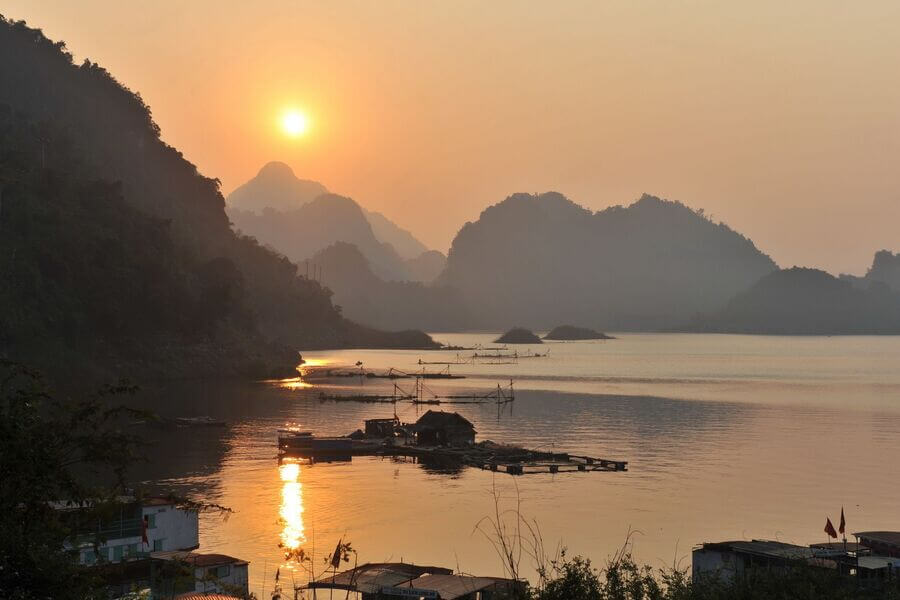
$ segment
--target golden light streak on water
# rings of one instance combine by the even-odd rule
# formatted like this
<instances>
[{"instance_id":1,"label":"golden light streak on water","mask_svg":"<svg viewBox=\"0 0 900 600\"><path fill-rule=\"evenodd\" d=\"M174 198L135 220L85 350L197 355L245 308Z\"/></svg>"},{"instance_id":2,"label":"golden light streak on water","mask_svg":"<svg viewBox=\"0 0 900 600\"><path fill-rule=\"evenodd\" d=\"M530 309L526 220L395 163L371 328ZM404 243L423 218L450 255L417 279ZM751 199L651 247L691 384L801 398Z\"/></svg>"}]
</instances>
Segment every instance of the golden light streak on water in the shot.
<instances>
[{"instance_id":1,"label":"golden light streak on water","mask_svg":"<svg viewBox=\"0 0 900 600\"><path fill-rule=\"evenodd\" d=\"M283 483L282 490L282 499L279 513L283 527L281 534L281 541L285 550L294 550L307 541L304 531L303 514L304 510L302 492L302 484L299 480L300 472L300 464L293 462L287 462L279 465L279 473Z\"/></svg>"},{"instance_id":2,"label":"golden light streak on water","mask_svg":"<svg viewBox=\"0 0 900 600\"><path fill-rule=\"evenodd\" d=\"M313 387L312 384L303 381L301 377L294 378L284 379L278 381L279 386L286 389L293 390L300 389L309 388Z\"/></svg>"}]
</instances>

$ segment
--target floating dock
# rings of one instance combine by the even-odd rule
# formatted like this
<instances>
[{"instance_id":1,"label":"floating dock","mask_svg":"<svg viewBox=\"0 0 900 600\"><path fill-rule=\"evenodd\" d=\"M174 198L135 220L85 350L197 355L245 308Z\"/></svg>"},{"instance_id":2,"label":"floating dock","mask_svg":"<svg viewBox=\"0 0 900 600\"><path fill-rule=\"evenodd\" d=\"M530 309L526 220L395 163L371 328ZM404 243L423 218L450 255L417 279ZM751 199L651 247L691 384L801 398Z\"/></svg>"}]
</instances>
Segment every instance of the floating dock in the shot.
<instances>
[{"instance_id":1,"label":"floating dock","mask_svg":"<svg viewBox=\"0 0 900 600\"><path fill-rule=\"evenodd\" d=\"M587 472L628 472L628 462L566 453L546 452L499 444L488 441L466 446L452 447L436 447L405 445L386 445L381 441L353 439L349 448L344 451L346 456L412 457L415 462L426 463L430 461L455 464L512 475L570 473ZM307 458L317 458L316 453L282 447L282 453Z\"/></svg>"}]
</instances>

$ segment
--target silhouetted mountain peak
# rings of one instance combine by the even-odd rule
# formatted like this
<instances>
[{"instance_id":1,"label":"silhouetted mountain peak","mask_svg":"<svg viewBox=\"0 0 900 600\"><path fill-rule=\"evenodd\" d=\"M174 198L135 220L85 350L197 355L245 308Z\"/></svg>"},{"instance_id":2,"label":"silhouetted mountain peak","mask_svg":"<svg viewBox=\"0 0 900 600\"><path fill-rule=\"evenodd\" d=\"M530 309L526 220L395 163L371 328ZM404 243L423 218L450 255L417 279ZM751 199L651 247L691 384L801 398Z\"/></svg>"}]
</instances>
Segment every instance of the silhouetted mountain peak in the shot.
<instances>
[{"instance_id":1,"label":"silhouetted mountain peak","mask_svg":"<svg viewBox=\"0 0 900 600\"><path fill-rule=\"evenodd\" d=\"M747 291L757 290L800 289L823 291L849 288L850 284L840 280L820 269L794 266L790 268L774 271L764 276Z\"/></svg>"},{"instance_id":2,"label":"silhouetted mountain peak","mask_svg":"<svg viewBox=\"0 0 900 600\"><path fill-rule=\"evenodd\" d=\"M256 178L263 179L269 179L290 180L297 179L296 175L291 167L285 163L280 161L270 161L263 166L256 175Z\"/></svg>"},{"instance_id":3,"label":"silhouetted mountain peak","mask_svg":"<svg viewBox=\"0 0 900 600\"><path fill-rule=\"evenodd\" d=\"M365 220L365 216L362 209L357 202L348 197L332 193L327 193L319 196L308 203L309 209L326 209L359 217Z\"/></svg>"},{"instance_id":4,"label":"silhouetted mountain peak","mask_svg":"<svg viewBox=\"0 0 900 600\"><path fill-rule=\"evenodd\" d=\"M297 178L291 166L277 160L264 164L255 177L233 191L227 198L228 205L239 210L255 212L261 212L267 208L279 211L284 211L299 208L321 195L330 193L324 185L316 181Z\"/></svg>"},{"instance_id":5,"label":"silhouetted mountain peak","mask_svg":"<svg viewBox=\"0 0 900 600\"><path fill-rule=\"evenodd\" d=\"M503 201L486 209L482 214L482 218L515 211L527 212L547 217L555 220L570 217L576 217L590 214L590 211L575 203L559 192L551 191L539 194L519 193L512 194Z\"/></svg>"}]
</instances>

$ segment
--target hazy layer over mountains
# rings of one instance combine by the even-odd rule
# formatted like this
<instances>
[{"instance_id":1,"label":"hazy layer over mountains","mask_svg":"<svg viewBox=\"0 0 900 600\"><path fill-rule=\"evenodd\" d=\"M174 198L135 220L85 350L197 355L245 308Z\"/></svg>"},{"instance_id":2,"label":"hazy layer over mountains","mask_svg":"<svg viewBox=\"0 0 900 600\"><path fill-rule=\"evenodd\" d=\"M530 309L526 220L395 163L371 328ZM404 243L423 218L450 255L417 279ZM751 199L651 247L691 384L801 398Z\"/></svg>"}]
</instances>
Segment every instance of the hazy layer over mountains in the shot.
<instances>
[{"instance_id":1,"label":"hazy layer over mountains","mask_svg":"<svg viewBox=\"0 0 900 600\"><path fill-rule=\"evenodd\" d=\"M109 368L119 376L193 377L207 375L263 375L290 370L297 362L296 349L307 347L426 345L431 341L421 334L388 335L346 321L330 302L330 292L315 282L298 276L296 264L231 230L217 180L203 176L175 149L165 144L146 104L101 67L88 61L76 66L62 43L55 43L24 24L0 20L0 347L0 355L54 370L70 368L85 376L85 367Z\"/></svg>"},{"instance_id":2,"label":"hazy layer over mountains","mask_svg":"<svg viewBox=\"0 0 900 600\"><path fill-rule=\"evenodd\" d=\"M352 199L332 194L322 185L313 181L298 179L286 163L270 162L252 179L232 192L227 199L229 216L237 229L276 249L295 262L304 263L320 250L338 241L355 244L369 261L372 269L380 277L387 280L418 279L421 273L434 273L433 257L419 258L429 250L407 231L399 227L380 213L367 211ZM407 261L416 261L408 266Z\"/></svg>"},{"instance_id":3,"label":"hazy layer over mountains","mask_svg":"<svg viewBox=\"0 0 900 600\"><path fill-rule=\"evenodd\" d=\"M284 168L265 167L259 176L273 205L290 206L283 196L293 194L300 208L277 211L265 208L261 215L231 211L236 224L291 257L309 257L347 316L381 328L415 327L433 330L502 329L521 323L542 330L566 322L606 330L684 330L774 333L846 333L894 331L894 310L900 303L886 286L900 284L900 256L880 251L865 278L844 277L842 281L825 273L799 269L781 270L746 237L682 204L647 195L630 205L592 212L553 192L538 195L516 194L486 209L476 222L463 225L446 260L439 252L426 252L411 260L401 260L391 246L376 238L362 208L350 199L328 194L313 199L294 193L296 178ZM268 170L280 175L266 183ZM432 283L402 283L403 278ZM281 185L281 196L270 191ZM857 311L867 312L854 320Z\"/></svg>"},{"instance_id":4,"label":"hazy layer over mountains","mask_svg":"<svg viewBox=\"0 0 900 600\"><path fill-rule=\"evenodd\" d=\"M899 333L900 255L879 251L867 276L835 278L823 272L797 268L781 270L746 237L684 205L646 195L632 205L592 212L555 193L514 195L484 211L477 221L463 225L445 262L440 252L424 252L411 234L312 181L299 180L283 165L267 165L253 182L234 191L230 216L242 236L231 228L217 180L203 176L177 150L165 144L146 104L94 62L75 65L64 47L21 23L0 22L0 355L51 368L97 366L121 374L151 373L155 376L264 375L292 366L298 348L361 346L428 346L432 340L417 331L389 335L343 318L391 328L502 329L518 325L538 330L566 324L608 331L636 329L801 333ZM305 277L307 258L322 282Z\"/></svg>"},{"instance_id":5,"label":"hazy layer over mountains","mask_svg":"<svg viewBox=\"0 0 900 600\"><path fill-rule=\"evenodd\" d=\"M537 195L516 194L485 210L476 222L466 224L455 238L449 254L447 268L438 281L459 289L467 302L476 303L497 329L522 323L539 330L567 322L607 330L667 328L685 322L695 314L719 309L735 294L747 288L764 275L776 269L774 262L743 236L681 204L646 195L628 207L618 206L594 213L579 206L556 192Z\"/></svg>"},{"instance_id":6,"label":"hazy layer over mountains","mask_svg":"<svg viewBox=\"0 0 900 600\"><path fill-rule=\"evenodd\" d=\"M857 282L839 279L821 270L795 267L773 272L730 300L724 308L712 315L697 319L689 329L693 330L722 332L802 335L809 334L900 334L900 292L881 281L865 281Z\"/></svg>"},{"instance_id":7,"label":"hazy layer over mountains","mask_svg":"<svg viewBox=\"0 0 900 600\"><path fill-rule=\"evenodd\" d=\"M349 317L375 327L389 329L424 329L432 331L445 331L472 328L477 322L455 289L444 286L433 286L411 281L385 281L373 274L369 262L357 246L343 242L337 242L315 254L311 262L323 268L322 284L334 292L334 300Z\"/></svg>"}]
</instances>

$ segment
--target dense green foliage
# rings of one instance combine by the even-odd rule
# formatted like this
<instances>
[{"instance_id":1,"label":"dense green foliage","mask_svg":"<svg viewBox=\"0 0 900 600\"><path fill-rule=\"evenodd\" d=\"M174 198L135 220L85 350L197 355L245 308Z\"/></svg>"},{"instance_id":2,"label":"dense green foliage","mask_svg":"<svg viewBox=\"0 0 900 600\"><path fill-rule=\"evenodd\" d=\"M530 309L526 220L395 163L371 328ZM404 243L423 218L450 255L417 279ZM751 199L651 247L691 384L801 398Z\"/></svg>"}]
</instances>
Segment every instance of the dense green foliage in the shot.
<instances>
[{"instance_id":1,"label":"dense green foliage","mask_svg":"<svg viewBox=\"0 0 900 600\"><path fill-rule=\"evenodd\" d=\"M62 399L48 394L36 376L16 364L0 361L0 480L3 484L0 488L0 597L7 599L81 599L93 597L102 584L90 570L78 566L73 546L79 533L73 522L50 502L62 502L68 506L84 506L81 513L85 520L101 520L113 506L115 498L122 493L125 470L134 459L135 441L115 427L123 411L111 401L126 388L109 388L98 394L76 399ZM98 543L103 540L78 537L77 542Z\"/></svg>"},{"instance_id":2,"label":"dense green foliage","mask_svg":"<svg viewBox=\"0 0 900 600\"><path fill-rule=\"evenodd\" d=\"M892 600L900 598L900 587L896 580L883 582L873 581L862 583L851 577L842 576L831 570L802 566L787 569L755 570L733 581L703 578L693 582L683 571L674 568L655 570L645 565L639 565L628 554L614 558L601 570L594 568L589 560L579 557L570 558L564 555L552 562L546 575L536 587L530 590L529 600L832 600L875 599Z\"/></svg>"}]
</instances>

